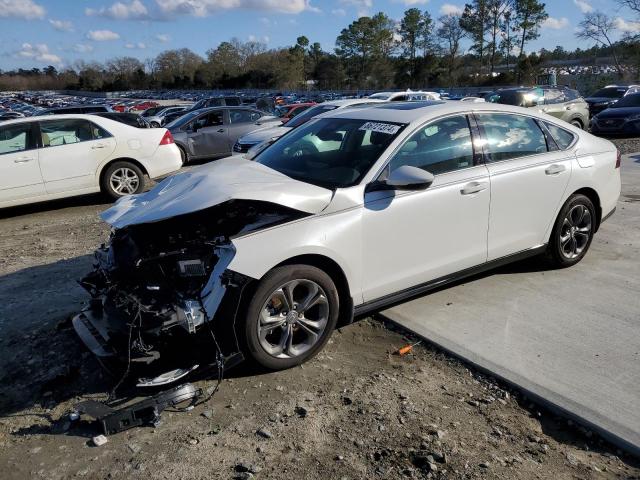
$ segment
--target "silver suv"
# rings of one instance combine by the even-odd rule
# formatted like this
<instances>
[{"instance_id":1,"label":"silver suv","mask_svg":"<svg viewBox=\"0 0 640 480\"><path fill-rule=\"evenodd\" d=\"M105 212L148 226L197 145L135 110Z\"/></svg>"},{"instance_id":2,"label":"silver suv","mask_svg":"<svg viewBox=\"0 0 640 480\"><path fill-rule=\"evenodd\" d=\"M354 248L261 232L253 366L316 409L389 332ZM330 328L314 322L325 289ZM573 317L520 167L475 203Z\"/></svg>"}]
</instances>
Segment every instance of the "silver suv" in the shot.
<instances>
[{"instance_id":1,"label":"silver suv","mask_svg":"<svg viewBox=\"0 0 640 480\"><path fill-rule=\"evenodd\" d=\"M538 87L518 87L501 89L490 93L485 96L485 101L536 109L540 112L554 116L582 129L586 129L589 124L589 105L576 90L561 86L540 86Z\"/></svg>"}]
</instances>

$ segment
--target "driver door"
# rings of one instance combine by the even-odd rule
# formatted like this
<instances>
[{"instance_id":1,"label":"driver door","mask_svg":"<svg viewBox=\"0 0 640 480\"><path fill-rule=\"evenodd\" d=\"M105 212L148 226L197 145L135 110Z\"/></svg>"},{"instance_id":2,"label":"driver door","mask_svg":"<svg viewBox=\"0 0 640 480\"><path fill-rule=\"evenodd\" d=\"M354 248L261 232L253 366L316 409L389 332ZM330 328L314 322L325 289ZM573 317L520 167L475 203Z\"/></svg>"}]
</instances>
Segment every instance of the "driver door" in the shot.
<instances>
[{"instance_id":1,"label":"driver door","mask_svg":"<svg viewBox=\"0 0 640 480\"><path fill-rule=\"evenodd\" d=\"M487 235L489 214L490 188L488 169L480 162L480 155L475 154L469 121L465 115L455 115L426 124L413 133L395 153L383 172L382 177L401 166L408 165L427 170L436 177L432 185L422 190L382 190L365 192L363 222L363 295L365 303L483 263L487 261Z\"/></svg>"},{"instance_id":2,"label":"driver door","mask_svg":"<svg viewBox=\"0 0 640 480\"><path fill-rule=\"evenodd\" d=\"M188 134L188 140L190 144L190 149L195 157L206 157L221 154L229 151L228 144L228 130L224 124L224 110L215 110L206 113L194 120L191 130Z\"/></svg>"}]
</instances>

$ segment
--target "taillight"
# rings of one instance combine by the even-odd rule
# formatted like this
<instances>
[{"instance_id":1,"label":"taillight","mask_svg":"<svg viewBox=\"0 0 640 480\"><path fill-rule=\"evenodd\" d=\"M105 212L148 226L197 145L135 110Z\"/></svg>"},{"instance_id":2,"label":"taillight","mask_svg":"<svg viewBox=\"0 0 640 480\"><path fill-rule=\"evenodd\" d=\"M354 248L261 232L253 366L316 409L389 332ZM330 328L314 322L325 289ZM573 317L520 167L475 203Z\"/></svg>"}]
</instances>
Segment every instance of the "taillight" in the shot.
<instances>
[{"instance_id":1,"label":"taillight","mask_svg":"<svg viewBox=\"0 0 640 480\"><path fill-rule=\"evenodd\" d=\"M621 167L621 153L619 149L617 149L617 157L615 167L616 169Z\"/></svg>"},{"instance_id":2,"label":"taillight","mask_svg":"<svg viewBox=\"0 0 640 480\"><path fill-rule=\"evenodd\" d=\"M170 131L167 130L161 140L159 145L167 145L174 144L174 140L172 135Z\"/></svg>"}]
</instances>

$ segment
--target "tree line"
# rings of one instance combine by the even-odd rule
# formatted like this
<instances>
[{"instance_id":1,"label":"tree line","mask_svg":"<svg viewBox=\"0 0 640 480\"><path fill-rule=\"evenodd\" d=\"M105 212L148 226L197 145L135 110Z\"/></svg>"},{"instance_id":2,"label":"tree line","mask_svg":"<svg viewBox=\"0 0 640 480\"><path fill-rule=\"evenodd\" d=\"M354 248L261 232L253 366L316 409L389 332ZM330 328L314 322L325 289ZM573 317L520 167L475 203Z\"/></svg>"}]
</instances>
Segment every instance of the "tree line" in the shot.
<instances>
[{"instance_id":1,"label":"tree line","mask_svg":"<svg viewBox=\"0 0 640 480\"><path fill-rule=\"evenodd\" d=\"M537 0L472 0L458 13L450 13L434 19L429 11L413 7L406 10L401 20L396 22L383 12L359 18L340 31L333 51L324 51L318 42L312 42L305 36L300 36L292 47L270 49L263 43L255 41L244 42L235 38L221 43L201 56L186 48L166 51L144 62L132 57L118 57L102 63L82 61L60 71L53 66L40 69L6 71L0 74L0 88L4 90L57 89L108 91L147 89L301 89L342 90L423 87L430 85L485 85L533 82L544 61L586 59L602 56L611 57L620 77L631 74L622 66L634 65L636 74L640 55L639 36L628 33L618 41L618 23L604 12L587 12L575 35L594 44L591 49L567 51L561 46L538 53L527 53L528 44L540 37L542 27L549 18L545 4ZM620 5L640 18L640 0L616 0Z\"/></svg>"}]
</instances>

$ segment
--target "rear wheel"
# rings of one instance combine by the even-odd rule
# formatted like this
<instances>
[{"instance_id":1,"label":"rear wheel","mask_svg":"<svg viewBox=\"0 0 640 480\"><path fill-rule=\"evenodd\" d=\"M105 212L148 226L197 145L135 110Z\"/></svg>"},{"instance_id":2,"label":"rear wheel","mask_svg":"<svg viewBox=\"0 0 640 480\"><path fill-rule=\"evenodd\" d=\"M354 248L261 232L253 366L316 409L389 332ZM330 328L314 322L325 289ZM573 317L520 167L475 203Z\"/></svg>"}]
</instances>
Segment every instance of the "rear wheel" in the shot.
<instances>
[{"instance_id":1,"label":"rear wheel","mask_svg":"<svg viewBox=\"0 0 640 480\"><path fill-rule=\"evenodd\" d=\"M159 128L160 126L161 125L157 122L154 121L150 122L150 127L153 128Z\"/></svg>"},{"instance_id":2,"label":"rear wheel","mask_svg":"<svg viewBox=\"0 0 640 480\"><path fill-rule=\"evenodd\" d=\"M572 125L580 129L583 129L584 127L582 123L579 119L575 119L570 122L571 124Z\"/></svg>"},{"instance_id":3,"label":"rear wheel","mask_svg":"<svg viewBox=\"0 0 640 480\"><path fill-rule=\"evenodd\" d=\"M570 197L562 208L556 220L551 236L547 252L553 265L560 268L568 267L577 264L586 254L592 241L597 220L594 205L588 197L580 194L575 194Z\"/></svg>"},{"instance_id":4,"label":"rear wheel","mask_svg":"<svg viewBox=\"0 0 640 480\"><path fill-rule=\"evenodd\" d=\"M339 297L334 283L328 275L320 269L306 265L289 265L274 269L261 280L239 326L239 334L244 341L246 353L260 366L273 370L285 369L303 363L315 355L324 347L337 323L339 307Z\"/></svg>"},{"instance_id":5,"label":"rear wheel","mask_svg":"<svg viewBox=\"0 0 640 480\"><path fill-rule=\"evenodd\" d=\"M141 193L144 189L145 185L145 178L143 173L140 168L131 162L123 161L118 161L108 166L102 177L101 186L102 191L111 198L115 200L125 195Z\"/></svg>"}]
</instances>

